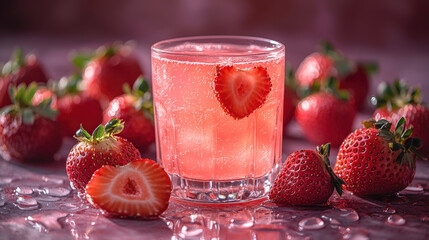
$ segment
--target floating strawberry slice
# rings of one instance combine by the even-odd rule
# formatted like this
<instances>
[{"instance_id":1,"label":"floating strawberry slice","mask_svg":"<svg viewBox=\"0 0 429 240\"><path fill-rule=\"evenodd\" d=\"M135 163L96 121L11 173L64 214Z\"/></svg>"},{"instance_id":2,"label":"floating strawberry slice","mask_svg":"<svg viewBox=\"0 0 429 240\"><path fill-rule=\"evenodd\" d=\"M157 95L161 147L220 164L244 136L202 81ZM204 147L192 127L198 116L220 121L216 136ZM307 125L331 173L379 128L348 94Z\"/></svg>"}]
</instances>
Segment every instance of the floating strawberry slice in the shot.
<instances>
[{"instance_id":1,"label":"floating strawberry slice","mask_svg":"<svg viewBox=\"0 0 429 240\"><path fill-rule=\"evenodd\" d=\"M96 171L92 177L86 188L86 196L92 205L106 211L113 216L126 217L141 217L145 218L158 216L167 209L171 191L171 182L169 177L160 165L153 161L148 159L141 159L133 161L126 165L117 167L106 165Z\"/></svg>"},{"instance_id":2,"label":"floating strawberry slice","mask_svg":"<svg viewBox=\"0 0 429 240\"><path fill-rule=\"evenodd\" d=\"M237 120L248 116L264 103L268 94L271 90L271 81L266 68L261 66L257 66L249 70L245 70L239 69L233 66L218 66L214 86L217 98L226 112Z\"/></svg>"}]
</instances>

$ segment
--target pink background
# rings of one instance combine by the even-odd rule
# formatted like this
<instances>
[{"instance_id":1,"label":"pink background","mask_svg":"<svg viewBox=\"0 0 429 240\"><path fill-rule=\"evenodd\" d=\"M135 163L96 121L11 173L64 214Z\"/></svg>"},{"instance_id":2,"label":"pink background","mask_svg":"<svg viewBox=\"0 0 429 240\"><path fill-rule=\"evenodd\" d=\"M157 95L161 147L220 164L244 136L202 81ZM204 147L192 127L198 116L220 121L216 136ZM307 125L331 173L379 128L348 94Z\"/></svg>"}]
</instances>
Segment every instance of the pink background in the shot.
<instances>
[{"instance_id":1,"label":"pink background","mask_svg":"<svg viewBox=\"0 0 429 240\"><path fill-rule=\"evenodd\" d=\"M394 77L404 78L413 84L417 84L425 89L429 89L426 79L429 74L429 28L426 21L429 11L429 2L416 0L404 1L392 1L388 0L374 1L369 0L355 1L330 0L326 1L307 0L301 1L283 0L267 1L245 0L219 0L215 1L201 0L151 1L125 0L121 1L113 0L17 0L13 1L2 1L0 11L0 63L7 61L14 47L21 46L24 50L36 52L45 64L49 76L55 79L74 71L67 59L71 50L76 49L94 48L106 42L135 40L137 53L148 78L150 78L150 46L157 41L175 37L202 35L249 35L269 38L285 43L287 60L296 67L303 58L316 49L320 40L325 39L331 41L351 58L361 60L375 60L380 62L380 70L373 83L373 90L379 81L392 81Z\"/></svg>"}]
</instances>

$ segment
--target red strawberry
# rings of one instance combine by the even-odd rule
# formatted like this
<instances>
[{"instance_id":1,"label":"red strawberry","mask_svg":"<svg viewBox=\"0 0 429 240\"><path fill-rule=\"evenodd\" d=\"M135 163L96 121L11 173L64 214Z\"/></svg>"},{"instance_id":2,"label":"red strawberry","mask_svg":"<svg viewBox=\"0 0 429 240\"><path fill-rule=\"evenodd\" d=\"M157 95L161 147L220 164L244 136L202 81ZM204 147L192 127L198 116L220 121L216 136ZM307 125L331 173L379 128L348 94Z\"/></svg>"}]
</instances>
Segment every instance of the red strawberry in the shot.
<instances>
[{"instance_id":1,"label":"red strawberry","mask_svg":"<svg viewBox=\"0 0 429 240\"><path fill-rule=\"evenodd\" d=\"M327 203L326 202L333 192L334 186L340 195L342 194L342 189L341 185L345 183L334 174L330 166L329 158L330 150L330 143L316 148L316 152L309 150L303 150L297 151L288 156L281 171L277 177L272 188L269 193L269 198L277 204L298 205L310 205Z\"/></svg>"},{"instance_id":2,"label":"red strawberry","mask_svg":"<svg viewBox=\"0 0 429 240\"><path fill-rule=\"evenodd\" d=\"M23 82L17 88L12 86L11 90L12 100L15 104L4 107L1 111L0 120L0 153L4 159L21 161L35 163L45 162L53 160L54 155L59 149L62 143L62 136L58 134L61 130L60 125L53 119L56 113L50 107L50 98L37 105L32 105L32 99L37 89L36 83L30 84L27 89Z\"/></svg>"},{"instance_id":3,"label":"red strawberry","mask_svg":"<svg viewBox=\"0 0 429 240\"><path fill-rule=\"evenodd\" d=\"M148 218L158 216L167 209L171 192L171 182L169 177L160 165L153 161L148 159L139 159L131 162L126 165L115 167L107 165L97 170L93 175L86 188L86 197L92 205L101 209L114 216L125 217L137 217Z\"/></svg>"},{"instance_id":4,"label":"red strawberry","mask_svg":"<svg viewBox=\"0 0 429 240\"><path fill-rule=\"evenodd\" d=\"M377 65L373 63L356 63L346 59L344 55L327 42L322 42L320 51L312 54L305 58L298 68L296 74L297 83L303 87L307 87L311 86L316 82L322 84L328 80L331 76L336 77L340 80L339 87L341 89L348 90L353 96L355 100L355 105L358 110L360 108L365 104L367 95L369 90L369 76L377 71Z\"/></svg>"},{"instance_id":5,"label":"red strawberry","mask_svg":"<svg viewBox=\"0 0 429 240\"><path fill-rule=\"evenodd\" d=\"M306 57L300 64L296 72L296 77L297 81L300 86L305 87L312 86L315 82L319 82L323 81L333 74L332 72L334 63L332 59L327 55L321 53L315 52Z\"/></svg>"},{"instance_id":6,"label":"red strawberry","mask_svg":"<svg viewBox=\"0 0 429 240\"><path fill-rule=\"evenodd\" d=\"M21 50L18 49L14 52L13 59L6 63L3 68L0 74L0 108L7 105L11 104L8 92L10 85L16 86L22 83L28 85L32 82L47 82L47 78L45 73L40 63L37 59L35 55L31 54L24 57Z\"/></svg>"},{"instance_id":7,"label":"red strawberry","mask_svg":"<svg viewBox=\"0 0 429 240\"><path fill-rule=\"evenodd\" d=\"M155 135L153 123L153 104L151 100L151 96L147 82L142 78L138 78L134 84L133 91L126 84L126 94L117 97L111 101L104 113L103 122L107 123L110 119L115 118L119 119L127 123L123 130L119 135L120 136L128 140L142 152L146 150L149 145L153 143L155 139Z\"/></svg>"},{"instance_id":8,"label":"red strawberry","mask_svg":"<svg viewBox=\"0 0 429 240\"><path fill-rule=\"evenodd\" d=\"M375 195L389 195L397 193L409 185L413 179L416 169L415 160L415 156L420 154L416 150L421 144L420 140L415 138L408 138L412 133L412 129L406 129L404 117L399 120L393 133L390 131L391 127L391 123L385 120L375 121L376 120L362 122L365 128L356 130L348 136L340 147L334 172L346 182L346 189L360 196Z\"/></svg>"},{"instance_id":9,"label":"red strawberry","mask_svg":"<svg viewBox=\"0 0 429 240\"><path fill-rule=\"evenodd\" d=\"M99 100L103 105L107 105L109 101L123 93L122 88L123 84L127 83L131 85L139 76L143 74L142 70L136 57L132 56L129 47L123 46L112 45L107 47L103 47L98 50L95 56L86 63L83 72L83 85L89 95Z\"/></svg>"},{"instance_id":10,"label":"red strawberry","mask_svg":"<svg viewBox=\"0 0 429 240\"><path fill-rule=\"evenodd\" d=\"M81 127L76 133L76 137L80 142L73 147L70 152L67 159L66 166L67 173L73 187L81 193L83 193L88 182L95 171L104 165L124 165L141 157L139 151L129 142L125 139L114 135L120 133L124 126L118 119L113 119L104 126L100 125L92 132L92 136Z\"/></svg>"},{"instance_id":11,"label":"red strawberry","mask_svg":"<svg viewBox=\"0 0 429 240\"><path fill-rule=\"evenodd\" d=\"M393 84L383 83L379 85L379 96L371 98L373 103L377 108L373 115L375 120L385 119L389 121L396 122L402 117L404 117L407 123L414 128L412 137L419 138L422 142L422 146L419 150L425 158L429 157L429 125L427 124L429 121L429 108L423 104L421 100L420 89L412 89L404 82L397 80L395 80Z\"/></svg>"},{"instance_id":12,"label":"red strawberry","mask_svg":"<svg viewBox=\"0 0 429 240\"><path fill-rule=\"evenodd\" d=\"M271 91L271 81L266 68L258 66L248 70L238 69L233 66L218 66L216 76L214 83L214 88L217 98L226 112L234 118L239 119L249 116L254 111L258 108L263 105L269 92Z\"/></svg>"},{"instance_id":13,"label":"red strawberry","mask_svg":"<svg viewBox=\"0 0 429 240\"><path fill-rule=\"evenodd\" d=\"M89 131L93 131L102 120L103 114L103 110L98 100L90 96L89 96L78 88L78 84L80 80L78 76L73 76L61 78L59 82L50 84L50 88L43 88L37 91L33 101L33 102L37 103L42 101L43 99L51 97L53 98L52 104L52 108L58 111L57 121L61 124L64 136L72 137L81 124L84 124L86 129Z\"/></svg>"},{"instance_id":14,"label":"red strawberry","mask_svg":"<svg viewBox=\"0 0 429 240\"><path fill-rule=\"evenodd\" d=\"M345 137L350 133L356 113L352 99L347 99L346 95L340 97L340 94L325 92L317 92L306 97L299 102L295 111L295 118L302 130L306 138L310 141L316 144L322 144L329 141L335 147L339 146Z\"/></svg>"}]
</instances>

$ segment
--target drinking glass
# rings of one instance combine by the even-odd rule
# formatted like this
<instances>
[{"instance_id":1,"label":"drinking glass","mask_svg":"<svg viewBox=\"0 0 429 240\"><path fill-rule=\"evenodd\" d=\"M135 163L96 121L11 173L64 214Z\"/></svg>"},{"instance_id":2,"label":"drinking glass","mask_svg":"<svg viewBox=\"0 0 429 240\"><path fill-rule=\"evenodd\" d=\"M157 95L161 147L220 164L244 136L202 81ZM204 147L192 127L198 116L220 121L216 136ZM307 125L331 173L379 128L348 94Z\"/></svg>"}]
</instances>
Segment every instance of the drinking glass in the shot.
<instances>
[{"instance_id":1,"label":"drinking glass","mask_svg":"<svg viewBox=\"0 0 429 240\"><path fill-rule=\"evenodd\" d=\"M171 178L173 184L172 197L181 200L204 203L240 203L265 198L277 174L281 164L282 148L282 131L284 80L284 66L285 50L284 45L278 42L262 38L238 36L203 36L172 39L156 43L151 47L152 61L152 78L154 102L154 117L156 133L157 159ZM227 66L232 67L238 71L249 72L254 68L265 69L271 82L271 87L265 101L246 117L237 118L230 114L224 107L231 102L224 102L218 96L215 79L219 70Z\"/></svg>"}]
</instances>

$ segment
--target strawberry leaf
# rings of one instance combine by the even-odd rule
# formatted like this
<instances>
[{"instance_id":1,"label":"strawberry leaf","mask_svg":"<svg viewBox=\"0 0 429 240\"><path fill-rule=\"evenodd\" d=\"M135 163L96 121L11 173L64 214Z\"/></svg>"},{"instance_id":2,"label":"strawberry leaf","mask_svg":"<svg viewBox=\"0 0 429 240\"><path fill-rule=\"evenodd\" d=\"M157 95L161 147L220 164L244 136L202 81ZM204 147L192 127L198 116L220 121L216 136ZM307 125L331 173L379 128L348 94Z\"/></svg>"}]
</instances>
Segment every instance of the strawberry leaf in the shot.
<instances>
[{"instance_id":1,"label":"strawberry leaf","mask_svg":"<svg viewBox=\"0 0 429 240\"><path fill-rule=\"evenodd\" d=\"M395 135L402 135L404 133L405 129L405 118L403 117L401 117L399 121L397 123L395 127Z\"/></svg>"},{"instance_id":2,"label":"strawberry leaf","mask_svg":"<svg viewBox=\"0 0 429 240\"><path fill-rule=\"evenodd\" d=\"M94 56L94 54L75 53L74 53L71 57L71 61L75 67L79 69L79 70L83 70L87 64Z\"/></svg>"},{"instance_id":3,"label":"strawberry leaf","mask_svg":"<svg viewBox=\"0 0 429 240\"><path fill-rule=\"evenodd\" d=\"M92 136L92 138L95 140L101 139L104 135L105 131L105 127L101 124L93 131Z\"/></svg>"},{"instance_id":4,"label":"strawberry leaf","mask_svg":"<svg viewBox=\"0 0 429 240\"><path fill-rule=\"evenodd\" d=\"M77 138L81 139L85 139L90 140L91 138L91 136L83 127L81 123L80 128L81 129L78 129L75 135L77 136Z\"/></svg>"},{"instance_id":5,"label":"strawberry leaf","mask_svg":"<svg viewBox=\"0 0 429 240\"><path fill-rule=\"evenodd\" d=\"M37 84L34 82L32 82L27 88L23 95L23 99L22 99L24 103L28 106L30 106L33 98L37 90Z\"/></svg>"},{"instance_id":6,"label":"strawberry leaf","mask_svg":"<svg viewBox=\"0 0 429 240\"><path fill-rule=\"evenodd\" d=\"M411 126L409 129L405 130L403 134L401 136L401 138L407 139L406 138L410 137L413 131L413 127Z\"/></svg>"},{"instance_id":7,"label":"strawberry leaf","mask_svg":"<svg viewBox=\"0 0 429 240\"><path fill-rule=\"evenodd\" d=\"M22 122L27 125L32 125L34 122L35 118L32 110L28 108L22 110Z\"/></svg>"}]
</instances>

